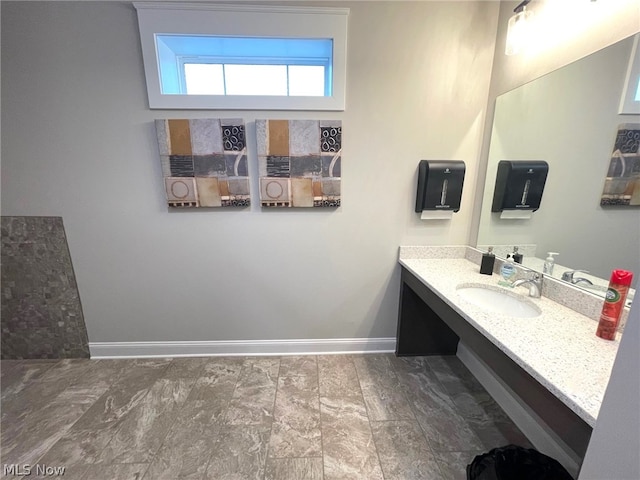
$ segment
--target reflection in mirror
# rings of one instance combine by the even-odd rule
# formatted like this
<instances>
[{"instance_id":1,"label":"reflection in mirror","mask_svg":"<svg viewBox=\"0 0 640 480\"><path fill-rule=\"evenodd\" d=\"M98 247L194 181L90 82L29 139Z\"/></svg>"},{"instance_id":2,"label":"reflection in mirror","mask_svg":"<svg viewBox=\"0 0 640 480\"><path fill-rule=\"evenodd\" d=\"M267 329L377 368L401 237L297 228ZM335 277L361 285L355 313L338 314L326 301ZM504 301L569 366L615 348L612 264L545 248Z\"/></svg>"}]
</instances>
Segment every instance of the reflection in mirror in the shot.
<instances>
[{"instance_id":1,"label":"reflection in mirror","mask_svg":"<svg viewBox=\"0 0 640 480\"><path fill-rule=\"evenodd\" d=\"M542 271L547 252L559 252L552 276L559 278L569 270L585 270L574 274L572 283L593 293L605 291L613 268L631 270L635 277L632 286L636 287L640 273L640 209L626 206L600 206L600 202L618 128L622 124L640 124L640 115L620 115L618 111L633 44L633 36L502 95L497 99L491 139L477 247L484 251L488 245L494 246L496 254L503 257L516 245L524 256L524 265ZM528 219L501 219L500 214L490 212L499 160L543 160L549 163L549 171L540 208ZM638 171L634 173L640 180L640 156L638 156Z\"/></svg>"}]
</instances>

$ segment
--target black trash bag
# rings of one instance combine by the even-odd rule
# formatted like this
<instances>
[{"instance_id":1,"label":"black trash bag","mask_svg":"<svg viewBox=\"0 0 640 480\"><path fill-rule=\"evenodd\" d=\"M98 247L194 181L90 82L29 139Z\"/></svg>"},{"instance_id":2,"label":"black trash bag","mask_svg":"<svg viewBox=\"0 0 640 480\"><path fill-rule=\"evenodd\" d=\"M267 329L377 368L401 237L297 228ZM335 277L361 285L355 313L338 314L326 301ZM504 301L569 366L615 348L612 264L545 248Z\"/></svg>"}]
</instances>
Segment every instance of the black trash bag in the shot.
<instances>
[{"instance_id":1,"label":"black trash bag","mask_svg":"<svg viewBox=\"0 0 640 480\"><path fill-rule=\"evenodd\" d=\"M467 480L573 480L573 478L558 461L535 450L512 445L496 448L487 453L475 457L473 461L467 467Z\"/></svg>"}]
</instances>

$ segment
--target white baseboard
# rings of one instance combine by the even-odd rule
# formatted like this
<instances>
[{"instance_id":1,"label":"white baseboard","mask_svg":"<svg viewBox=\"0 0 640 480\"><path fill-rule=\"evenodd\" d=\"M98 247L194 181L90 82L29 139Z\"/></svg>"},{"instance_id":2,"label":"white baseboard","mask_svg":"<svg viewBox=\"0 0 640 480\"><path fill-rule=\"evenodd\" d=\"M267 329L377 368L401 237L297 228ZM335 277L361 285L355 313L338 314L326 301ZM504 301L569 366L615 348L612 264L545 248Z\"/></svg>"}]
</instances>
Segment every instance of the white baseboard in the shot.
<instances>
[{"instance_id":1,"label":"white baseboard","mask_svg":"<svg viewBox=\"0 0 640 480\"><path fill-rule=\"evenodd\" d=\"M91 358L99 359L116 358L212 356L265 355L288 355L358 353L386 353L395 351L396 337L387 338L358 338L324 339L270 340L224 341L143 342L90 342L89 346Z\"/></svg>"},{"instance_id":2,"label":"white baseboard","mask_svg":"<svg viewBox=\"0 0 640 480\"><path fill-rule=\"evenodd\" d=\"M458 345L457 355L463 363L479 381L487 391L539 451L559 461L575 479L576 479L581 461L570 449L540 418L530 407L498 377L492 371L488 366L461 342Z\"/></svg>"}]
</instances>

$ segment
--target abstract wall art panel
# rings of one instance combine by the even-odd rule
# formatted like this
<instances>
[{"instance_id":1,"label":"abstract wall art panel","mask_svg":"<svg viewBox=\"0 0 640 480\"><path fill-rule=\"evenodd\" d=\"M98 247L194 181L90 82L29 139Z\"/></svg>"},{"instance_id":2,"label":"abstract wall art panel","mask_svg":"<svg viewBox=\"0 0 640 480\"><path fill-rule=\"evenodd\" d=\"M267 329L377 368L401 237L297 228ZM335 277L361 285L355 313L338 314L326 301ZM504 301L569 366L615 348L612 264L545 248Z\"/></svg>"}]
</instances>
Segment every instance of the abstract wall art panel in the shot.
<instances>
[{"instance_id":1,"label":"abstract wall art panel","mask_svg":"<svg viewBox=\"0 0 640 480\"><path fill-rule=\"evenodd\" d=\"M618 205L640 207L640 124L621 124L618 129L606 177L600 204L604 206Z\"/></svg>"},{"instance_id":2,"label":"abstract wall art panel","mask_svg":"<svg viewBox=\"0 0 640 480\"><path fill-rule=\"evenodd\" d=\"M245 126L243 119L164 119L155 121L168 207L226 207L250 205L250 193L246 146Z\"/></svg>"},{"instance_id":3,"label":"abstract wall art panel","mask_svg":"<svg viewBox=\"0 0 640 480\"><path fill-rule=\"evenodd\" d=\"M256 128L260 182L260 198L262 207L339 207L341 203L341 158L342 136L341 120L256 120Z\"/></svg>"}]
</instances>

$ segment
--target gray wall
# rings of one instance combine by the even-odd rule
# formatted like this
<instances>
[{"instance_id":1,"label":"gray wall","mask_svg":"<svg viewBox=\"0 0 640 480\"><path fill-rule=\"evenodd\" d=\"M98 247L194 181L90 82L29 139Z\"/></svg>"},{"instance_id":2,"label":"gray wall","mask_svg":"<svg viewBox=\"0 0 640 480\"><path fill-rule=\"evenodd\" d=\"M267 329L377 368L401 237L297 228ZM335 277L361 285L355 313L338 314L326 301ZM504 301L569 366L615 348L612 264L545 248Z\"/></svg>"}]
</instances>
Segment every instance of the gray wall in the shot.
<instances>
[{"instance_id":1,"label":"gray wall","mask_svg":"<svg viewBox=\"0 0 640 480\"><path fill-rule=\"evenodd\" d=\"M262 211L256 202L248 211L167 211L153 123L154 118L235 117L239 112L155 111L148 110L135 11L131 5L112 2L2 2L2 214L63 216L78 281L90 342L377 337L395 337L398 290L397 248L401 244L465 244L469 235L478 150L480 145L494 46L498 4L482 2L339 2L350 7L347 79L347 109L343 112L240 112L249 123L256 118L337 118L343 120L343 206L335 211ZM467 179L461 210L451 222L422 223L413 211L417 165L420 159L460 159L467 162ZM252 157L253 193L257 194L257 166Z\"/></svg>"}]
</instances>

